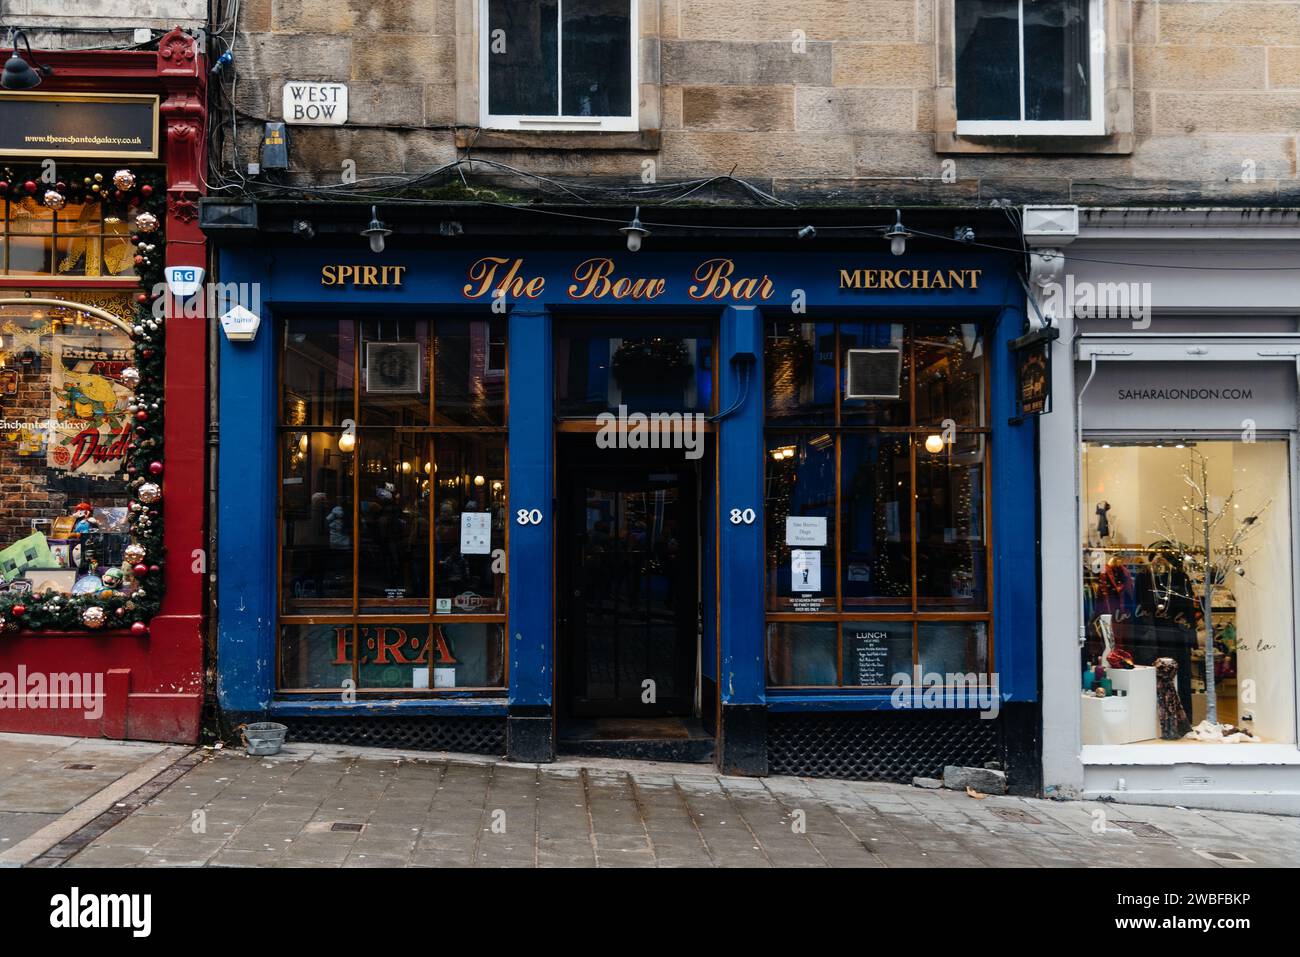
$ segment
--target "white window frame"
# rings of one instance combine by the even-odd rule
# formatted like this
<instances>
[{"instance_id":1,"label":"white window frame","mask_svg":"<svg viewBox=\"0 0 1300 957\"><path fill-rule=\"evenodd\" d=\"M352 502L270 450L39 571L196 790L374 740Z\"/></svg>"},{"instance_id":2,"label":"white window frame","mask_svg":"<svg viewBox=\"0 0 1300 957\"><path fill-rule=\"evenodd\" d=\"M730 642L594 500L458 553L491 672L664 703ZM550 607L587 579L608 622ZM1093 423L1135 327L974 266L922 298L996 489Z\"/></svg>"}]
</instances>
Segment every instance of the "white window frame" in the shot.
<instances>
[{"instance_id":1,"label":"white window frame","mask_svg":"<svg viewBox=\"0 0 1300 957\"><path fill-rule=\"evenodd\" d=\"M490 113L488 67L490 55L489 16L489 0L481 0L479 23L479 87L481 107L481 125L486 128L506 130L522 130L634 132L639 130L639 12L640 0L630 0L630 42L629 46L630 96L630 116L544 116ZM563 68L563 47L562 34L557 26L557 78L562 84ZM562 21L564 0L557 0L557 17ZM578 4L582 0L568 0Z\"/></svg>"},{"instance_id":2,"label":"white window frame","mask_svg":"<svg viewBox=\"0 0 1300 957\"><path fill-rule=\"evenodd\" d=\"M960 136L1045 136L1106 136L1105 95L1105 59L1107 40L1104 25L1104 0L1089 0L1090 120L973 120L965 121L958 117L955 132ZM1024 45L1024 0L1018 0L1021 117L1024 115L1025 50ZM954 82L960 85L961 79L955 71L957 38L954 30Z\"/></svg>"}]
</instances>

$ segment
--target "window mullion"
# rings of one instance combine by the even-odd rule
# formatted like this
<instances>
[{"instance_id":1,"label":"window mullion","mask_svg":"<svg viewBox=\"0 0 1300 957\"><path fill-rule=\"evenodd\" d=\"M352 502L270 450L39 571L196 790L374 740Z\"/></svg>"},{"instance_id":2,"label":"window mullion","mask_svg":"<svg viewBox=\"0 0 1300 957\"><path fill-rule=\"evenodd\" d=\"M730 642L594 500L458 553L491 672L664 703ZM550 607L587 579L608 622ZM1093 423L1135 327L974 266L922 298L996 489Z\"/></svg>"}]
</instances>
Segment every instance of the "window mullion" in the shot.
<instances>
[{"instance_id":1,"label":"window mullion","mask_svg":"<svg viewBox=\"0 0 1300 957\"><path fill-rule=\"evenodd\" d=\"M1024 34L1024 0L1019 0L1018 7L1018 75L1019 81L1018 86L1020 119L1022 123L1026 118L1025 109L1025 57Z\"/></svg>"},{"instance_id":2,"label":"window mullion","mask_svg":"<svg viewBox=\"0 0 1300 957\"><path fill-rule=\"evenodd\" d=\"M557 58L557 117L564 117L563 100L563 0L557 0L556 28Z\"/></svg>"}]
</instances>

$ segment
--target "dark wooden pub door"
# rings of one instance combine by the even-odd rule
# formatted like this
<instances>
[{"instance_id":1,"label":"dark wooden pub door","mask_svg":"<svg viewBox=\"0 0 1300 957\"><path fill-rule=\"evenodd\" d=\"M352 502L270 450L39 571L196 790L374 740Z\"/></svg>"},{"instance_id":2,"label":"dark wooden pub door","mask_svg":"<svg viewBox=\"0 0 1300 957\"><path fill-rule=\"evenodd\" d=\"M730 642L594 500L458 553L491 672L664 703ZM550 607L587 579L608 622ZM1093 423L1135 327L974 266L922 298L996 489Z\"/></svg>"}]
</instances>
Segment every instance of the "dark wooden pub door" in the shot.
<instances>
[{"instance_id":1,"label":"dark wooden pub door","mask_svg":"<svg viewBox=\"0 0 1300 957\"><path fill-rule=\"evenodd\" d=\"M575 468L566 472L565 513L560 531L560 561L564 573L559 619L568 681L561 683L573 718L691 715L694 697L698 609L698 472L680 461L667 467L629 467L591 471Z\"/></svg>"}]
</instances>

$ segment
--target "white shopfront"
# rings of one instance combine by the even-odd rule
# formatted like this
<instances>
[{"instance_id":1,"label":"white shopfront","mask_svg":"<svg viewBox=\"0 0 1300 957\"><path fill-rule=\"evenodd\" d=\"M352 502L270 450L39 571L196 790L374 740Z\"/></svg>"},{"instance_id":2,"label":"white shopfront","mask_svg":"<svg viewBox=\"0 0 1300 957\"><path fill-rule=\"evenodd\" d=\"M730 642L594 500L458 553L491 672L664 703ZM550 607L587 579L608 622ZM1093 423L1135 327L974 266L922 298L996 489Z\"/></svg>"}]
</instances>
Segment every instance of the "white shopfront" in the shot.
<instances>
[{"instance_id":1,"label":"white shopfront","mask_svg":"<svg viewBox=\"0 0 1300 957\"><path fill-rule=\"evenodd\" d=\"M1300 591L1297 422L1300 415L1300 219L1294 210L1222 210L1080 209L1074 236L1069 211L1026 212L1026 236L1034 248L1031 290L1044 317L1061 329L1052 359L1054 409L1040 420L1042 530L1043 750L1044 789L1049 796L1300 813L1300 752L1297 748L1297 595Z\"/></svg>"}]
</instances>

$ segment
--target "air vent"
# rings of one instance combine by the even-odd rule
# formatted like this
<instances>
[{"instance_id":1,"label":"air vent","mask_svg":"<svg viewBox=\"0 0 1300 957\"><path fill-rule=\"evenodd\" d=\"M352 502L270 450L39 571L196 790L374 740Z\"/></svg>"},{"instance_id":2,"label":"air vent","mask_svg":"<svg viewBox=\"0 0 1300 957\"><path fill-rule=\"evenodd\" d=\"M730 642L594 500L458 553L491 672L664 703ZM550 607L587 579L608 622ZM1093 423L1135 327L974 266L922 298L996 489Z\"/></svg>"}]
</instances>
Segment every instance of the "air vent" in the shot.
<instances>
[{"instance_id":1,"label":"air vent","mask_svg":"<svg viewBox=\"0 0 1300 957\"><path fill-rule=\"evenodd\" d=\"M366 389L368 393L405 394L417 394L421 392L422 380L421 347L419 343L393 343L371 342L367 344L366 361Z\"/></svg>"},{"instance_id":2,"label":"air vent","mask_svg":"<svg viewBox=\"0 0 1300 957\"><path fill-rule=\"evenodd\" d=\"M849 349L847 355L847 378L846 399L899 399L901 394L901 349L865 349Z\"/></svg>"}]
</instances>

